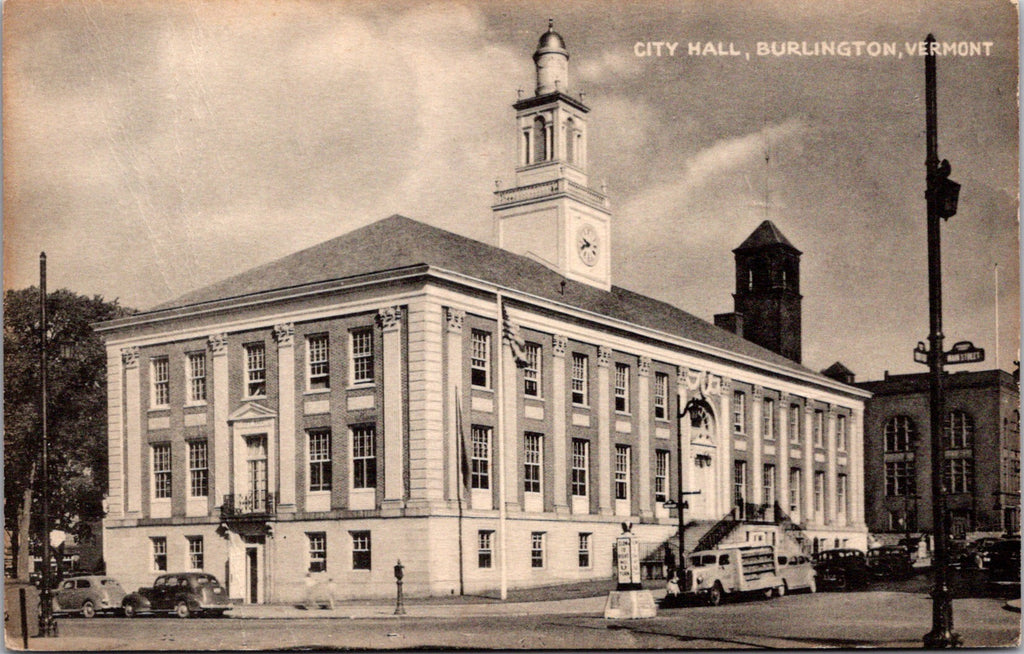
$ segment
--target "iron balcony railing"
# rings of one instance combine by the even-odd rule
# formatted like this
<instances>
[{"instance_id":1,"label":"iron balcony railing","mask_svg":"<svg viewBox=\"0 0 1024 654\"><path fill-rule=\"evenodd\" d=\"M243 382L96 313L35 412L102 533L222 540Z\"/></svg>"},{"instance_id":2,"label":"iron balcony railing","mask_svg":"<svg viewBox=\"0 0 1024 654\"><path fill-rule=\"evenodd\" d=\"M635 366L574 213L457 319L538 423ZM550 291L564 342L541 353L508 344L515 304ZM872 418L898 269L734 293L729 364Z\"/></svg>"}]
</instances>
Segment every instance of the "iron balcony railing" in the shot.
<instances>
[{"instance_id":1,"label":"iron balcony railing","mask_svg":"<svg viewBox=\"0 0 1024 654\"><path fill-rule=\"evenodd\" d=\"M243 519L269 516L274 514L276 509L276 494L265 491L254 491L243 494L231 494L225 495L221 510L222 519Z\"/></svg>"}]
</instances>

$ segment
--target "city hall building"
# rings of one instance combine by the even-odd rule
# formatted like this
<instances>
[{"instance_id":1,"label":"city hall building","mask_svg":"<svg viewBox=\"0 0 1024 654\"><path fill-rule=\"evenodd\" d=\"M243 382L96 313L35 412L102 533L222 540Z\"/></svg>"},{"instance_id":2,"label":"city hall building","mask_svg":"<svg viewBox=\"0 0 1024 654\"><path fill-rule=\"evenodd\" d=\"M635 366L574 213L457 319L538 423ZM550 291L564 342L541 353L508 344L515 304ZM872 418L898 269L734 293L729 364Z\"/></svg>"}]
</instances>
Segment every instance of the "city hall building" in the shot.
<instances>
[{"instance_id":1,"label":"city hall building","mask_svg":"<svg viewBox=\"0 0 1024 654\"><path fill-rule=\"evenodd\" d=\"M652 558L677 542L679 518L670 504L686 491L686 549L749 541L794 548L866 546L862 444L865 391L800 366L799 251L767 220L734 252L737 269L736 313L717 316L715 326L666 303L612 285L612 214L607 196L588 185L588 107L569 91L569 54L557 32L543 33L536 51L537 91L514 104L518 154L515 187L497 190L493 214L496 247L399 216L390 217L132 316L100 325L108 352L109 492L104 544L107 571L131 588L150 583L161 570L206 570L226 583L230 596L245 603L301 600L311 579L330 582L337 597L393 596L395 562L404 564L406 592L417 595L471 592L611 577L614 540L628 521Z\"/></svg>"}]
</instances>

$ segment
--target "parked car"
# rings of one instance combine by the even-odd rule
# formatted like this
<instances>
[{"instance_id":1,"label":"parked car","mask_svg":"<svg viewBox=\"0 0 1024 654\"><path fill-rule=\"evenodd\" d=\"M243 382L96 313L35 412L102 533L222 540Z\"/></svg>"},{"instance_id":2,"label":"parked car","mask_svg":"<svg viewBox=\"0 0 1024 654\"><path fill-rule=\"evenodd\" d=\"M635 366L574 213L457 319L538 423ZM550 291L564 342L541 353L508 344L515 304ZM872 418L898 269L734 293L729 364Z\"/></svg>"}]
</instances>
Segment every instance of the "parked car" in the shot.
<instances>
[{"instance_id":1,"label":"parked car","mask_svg":"<svg viewBox=\"0 0 1024 654\"><path fill-rule=\"evenodd\" d=\"M959 557L961 567L968 568L984 569L986 553L991 546L1004 539L997 537L982 537L965 545Z\"/></svg>"},{"instance_id":2,"label":"parked car","mask_svg":"<svg viewBox=\"0 0 1024 654\"><path fill-rule=\"evenodd\" d=\"M905 547L889 545L868 549L866 559L867 567L872 576L880 578L906 579L914 574L913 565L910 554Z\"/></svg>"},{"instance_id":3,"label":"parked car","mask_svg":"<svg viewBox=\"0 0 1024 654\"><path fill-rule=\"evenodd\" d=\"M213 575L197 572L163 574L156 578L152 587L144 587L126 596L121 603L125 617L133 617L141 613L172 613L181 618L187 618L199 614L219 617L232 607L225 590Z\"/></svg>"},{"instance_id":4,"label":"parked car","mask_svg":"<svg viewBox=\"0 0 1024 654\"><path fill-rule=\"evenodd\" d=\"M105 576L90 575L67 578L59 584L54 594L53 605L54 613L77 613L86 618L94 618L98 612L119 612L126 593L115 579Z\"/></svg>"},{"instance_id":5,"label":"parked car","mask_svg":"<svg viewBox=\"0 0 1024 654\"><path fill-rule=\"evenodd\" d=\"M1020 583L1021 565L1021 539L1005 539L991 544L985 551L985 568L987 572L989 581L999 583Z\"/></svg>"},{"instance_id":6,"label":"parked car","mask_svg":"<svg viewBox=\"0 0 1024 654\"><path fill-rule=\"evenodd\" d=\"M778 566L778 575L783 579L783 587L779 592L780 596L796 590L805 589L812 593L817 591L816 574L810 558L802 554L792 554L777 556Z\"/></svg>"},{"instance_id":7,"label":"parked car","mask_svg":"<svg viewBox=\"0 0 1024 654\"><path fill-rule=\"evenodd\" d=\"M862 586L867 583L869 576L865 554L860 550L845 548L823 551L815 555L814 568L817 574L818 581L821 586L841 590L849 588Z\"/></svg>"}]
</instances>

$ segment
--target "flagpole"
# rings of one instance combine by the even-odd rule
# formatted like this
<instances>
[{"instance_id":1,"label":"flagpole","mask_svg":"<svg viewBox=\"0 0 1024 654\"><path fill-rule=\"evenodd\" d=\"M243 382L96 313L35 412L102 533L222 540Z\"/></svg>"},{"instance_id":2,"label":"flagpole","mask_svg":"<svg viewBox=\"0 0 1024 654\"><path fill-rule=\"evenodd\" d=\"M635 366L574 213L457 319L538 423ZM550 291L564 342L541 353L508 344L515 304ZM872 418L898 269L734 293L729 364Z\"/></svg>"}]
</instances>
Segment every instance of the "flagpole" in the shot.
<instances>
[{"instance_id":1,"label":"flagpole","mask_svg":"<svg viewBox=\"0 0 1024 654\"><path fill-rule=\"evenodd\" d=\"M503 297L500 290L497 294L497 320L501 336L499 342L497 369L497 403L498 441L497 445L498 457L501 467L498 479L500 570L500 599L504 602L507 598L507 552L506 517L506 477L505 472L507 468L505 458L505 416L504 405L506 397L506 392L504 376L504 316Z\"/></svg>"},{"instance_id":2,"label":"flagpole","mask_svg":"<svg viewBox=\"0 0 1024 654\"><path fill-rule=\"evenodd\" d=\"M464 582L463 522L463 486L465 482L463 454L464 443L459 386L454 387L456 414L456 435L457 441L456 452L458 463L457 501L458 509L457 519L458 527L459 573L459 596L465 595Z\"/></svg>"}]
</instances>

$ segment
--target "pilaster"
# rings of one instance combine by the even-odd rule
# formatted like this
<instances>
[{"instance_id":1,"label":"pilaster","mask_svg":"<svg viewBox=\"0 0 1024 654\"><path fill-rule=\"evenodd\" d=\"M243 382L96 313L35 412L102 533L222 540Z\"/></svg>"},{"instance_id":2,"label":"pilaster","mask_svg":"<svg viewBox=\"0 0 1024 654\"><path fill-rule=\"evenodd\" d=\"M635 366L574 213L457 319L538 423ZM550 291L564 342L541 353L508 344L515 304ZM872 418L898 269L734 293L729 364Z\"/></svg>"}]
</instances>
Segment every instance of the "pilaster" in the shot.
<instances>
[{"instance_id":1,"label":"pilaster","mask_svg":"<svg viewBox=\"0 0 1024 654\"><path fill-rule=\"evenodd\" d=\"M463 454L462 444L458 441L464 427L458 423L460 410L464 416L467 408L461 407L462 397L462 371L463 367L462 344L465 311L448 307L445 311L446 367L448 383L446 406L445 450L447 454L447 499L456 501L461 495L458 485L465 481L461 479L460 458Z\"/></svg>"},{"instance_id":2,"label":"pilaster","mask_svg":"<svg viewBox=\"0 0 1024 654\"><path fill-rule=\"evenodd\" d=\"M678 431L678 437L676 451L676 473L669 483L669 499L679 501L679 491L689 490L688 486L692 486L692 481L694 477L693 455L691 451L691 416L688 414L676 419ZM678 367L676 377L677 413L681 413L689 401L688 392L687 369ZM704 506L706 502L690 501L691 506L699 505ZM701 489L702 493L708 493L711 489ZM690 499L697 499L694 495ZM683 496L683 501L688 498Z\"/></svg>"},{"instance_id":3,"label":"pilaster","mask_svg":"<svg viewBox=\"0 0 1024 654\"><path fill-rule=\"evenodd\" d=\"M497 400L502 403L503 414L498 436L504 440L504 460L499 463L505 480L504 489L506 510L518 511L520 506L519 501L520 480L519 459L520 428L518 417L518 404L522 391L517 382L518 374L510 344L503 336L500 341L499 356L504 356L502 370L503 378L500 383ZM499 433L503 428L505 433Z\"/></svg>"},{"instance_id":4,"label":"pilaster","mask_svg":"<svg viewBox=\"0 0 1024 654\"><path fill-rule=\"evenodd\" d=\"M813 523L820 526L820 517L815 507L814 496L814 479L815 473L813 455L814 450L813 431L814 407L809 397L804 407L802 450L803 456L803 483L804 487L802 513L805 524Z\"/></svg>"},{"instance_id":5,"label":"pilaster","mask_svg":"<svg viewBox=\"0 0 1024 654\"><path fill-rule=\"evenodd\" d=\"M720 516L730 512L734 509L731 495L732 487L732 431L730 406L732 399L733 387L731 379L723 377L721 381L721 393L719 399L719 419L717 423L720 450L718 467L717 512Z\"/></svg>"},{"instance_id":6,"label":"pilaster","mask_svg":"<svg viewBox=\"0 0 1024 654\"><path fill-rule=\"evenodd\" d=\"M382 410L383 426L384 478L384 501L401 505L404 495L403 477L404 467L403 445L404 417L402 390L403 365L401 343L402 307L395 306L379 310L376 320L377 325L382 331L383 406Z\"/></svg>"},{"instance_id":7,"label":"pilaster","mask_svg":"<svg viewBox=\"0 0 1024 654\"><path fill-rule=\"evenodd\" d=\"M853 527L862 528L864 524L864 456L863 423L864 411L862 405L852 409L848 425L849 433L849 459L848 468L850 472L850 482L849 495L850 521Z\"/></svg>"},{"instance_id":8,"label":"pilaster","mask_svg":"<svg viewBox=\"0 0 1024 654\"><path fill-rule=\"evenodd\" d=\"M551 407L552 414L551 427L552 451L553 461L548 464L552 466L553 474L553 487L550 491L555 512L559 514L569 514L569 505L567 499L567 470L570 465L567 449L567 437L566 422L568 418L566 403L568 388L566 381L566 360L567 336L555 334L552 338L552 354L553 352Z\"/></svg>"},{"instance_id":9,"label":"pilaster","mask_svg":"<svg viewBox=\"0 0 1024 654\"><path fill-rule=\"evenodd\" d=\"M789 423L790 399L788 395L782 394L779 399L778 405L778 421L776 445L777 449L777 469L778 503L785 514L790 515L791 511L789 502L790 462Z\"/></svg>"},{"instance_id":10,"label":"pilaster","mask_svg":"<svg viewBox=\"0 0 1024 654\"><path fill-rule=\"evenodd\" d=\"M232 476L230 430L228 423L229 409L229 386L228 377L227 334L221 333L208 336L208 345L211 356L213 416L213 449L214 469L212 493L215 507L221 507L225 496L232 493L230 480Z\"/></svg>"},{"instance_id":11,"label":"pilaster","mask_svg":"<svg viewBox=\"0 0 1024 654\"><path fill-rule=\"evenodd\" d=\"M125 426L127 489L127 513L138 515L142 509L141 495L142 481L142 437L141 414L142 408L139 351L139 347L122 347L121 355L125 384Z\"/></svg>"},{"instance_id":12,"label":"pilaster","mask_svg":"<svg viewBox=\"0 0 1024 654\"><path fill-rule=\"evenodd\" d=\"M764 392L762 387L754 385L752 395L751 418L752 422L748 444L751 460L751 502L755 505L760 506L766 502L763 491L763 482L764 472L762 462L762 451L764 438L763 421L763 402Z\"/></svg>"},{"instance_id":13,"label":"pilaster","mask_svg":"<svg viewBox=\"0 0 1024 654\"><path fill-rule=\"evenodd\" d=\"M598 418L598 440L596 450L596 455L598 470L598 506L600 515L613 515L614 509L611 498L611 449L610 426L612 407L610 401L610 375L609 370L611 350L608 346L598 346L598 362L597 399L596 414Z\"/></svg>"},{"instance_id":14,"label":"pilaster","mask_svg":"<svg viewBox=\"0 0 1024 654\"><path fill-rule=\"evenodd\" d=\"M836 410L834 406L829 408L826 419L826 432L825 436L826 442L826 523L834 526L838 524L837 503L836 491L838 486L837 477L837 461L836 424Z\"/></svg>"},{"instance_id":15,"label":"pilaster","mask_svg":"<svg viewBox=\"0 0 1024 654\"><path fill-rule=\"evenodd\" d=\"M278 347L278 378L279 400L278 412L279 428L279 448L280 456L278 464L279 476L279 510L287 513L295 511L296 484L296 435L295 414L296 398L294 327L293 323L275 324L273 335ZM273 456L273 452L268 452L268 456Z\"/></svg>"},{"instance_id":16,"label":"pilaster","mask_svg":"<svg viewBox=\"0 0 1024 654\"><path fill-rule=\"evenodd\" d=\"M633 467L638 471L638 501L635 505L641 517L652 516L651 472L652 460L650 449L651 423L653 417L650 398L652 378L651 373L651 361L650 357L640 356L638 367L638 406L636 410L637 416L637 462Z\"/></svg>"},{"instance_id":17,"label":"pilaster","mask_svg":"<svg viewBox=\"0 0 1024 654\"><path fill-rule=\"evenodd\" d=\"M425 299L411 302L408 307L408 392L409 430L408 434L409 470L409 503L420 502L439 503L445 498L445 438L438 442L438 435L445 434L445 392L443 371L442 342L447 332L446 315L438 303ZM454 387L455 383L450 382L449 386Z\"/></svg>"},{"instance_id":18,"label":"pilaster","mask_svg":"<svg viewBox=\"0 0 1024 654\"><path fill-rule=\"evenodd\" d=\"M107 515L112 518L123 517L125 510L124 426L122 396L122 379L123 373L121 353L113 347L107 347L106 353L107 363L107 418L108 440L108 492Z\"/></svg>"}]
</instances>

